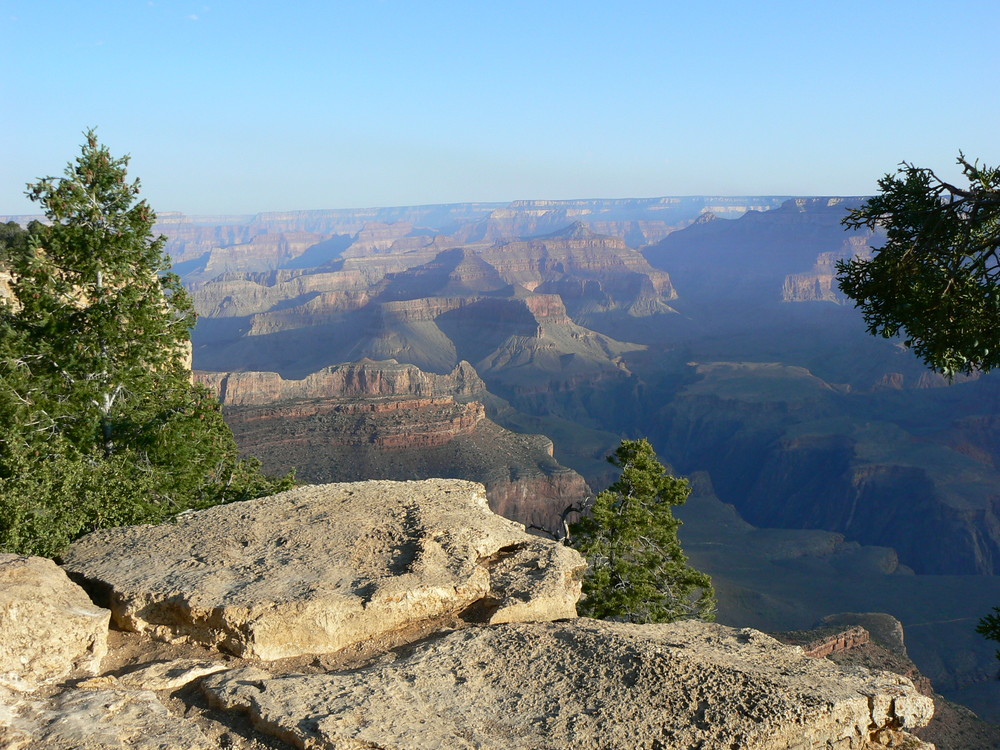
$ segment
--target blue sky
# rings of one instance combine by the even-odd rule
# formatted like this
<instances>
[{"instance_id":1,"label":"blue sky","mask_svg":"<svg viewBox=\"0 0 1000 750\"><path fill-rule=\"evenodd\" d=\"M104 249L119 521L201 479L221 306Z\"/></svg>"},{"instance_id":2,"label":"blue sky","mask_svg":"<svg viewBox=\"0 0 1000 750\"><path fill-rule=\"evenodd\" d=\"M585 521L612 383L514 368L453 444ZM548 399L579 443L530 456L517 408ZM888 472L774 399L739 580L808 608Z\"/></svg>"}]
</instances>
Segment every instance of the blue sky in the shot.
<instances>
[{"instance_id":1,"label":"blue sky","mask_svg":"<svg viewBox=\"0 0 1000 750\"><path fill-rule=\"evenodd\" d=\"M545 198L768 194L870 194L878 177L905 159L952 175L958 149L992 164L1000 162L999 1L961 2L766 2L636 2L344 0L269 2L250 0L0 0L0 214L32 212L23 183L60 171L77 152L84 129L93 125L114 154L131 153L131 166L155 210L212 213Z\"/></svg>"}]
</instances>

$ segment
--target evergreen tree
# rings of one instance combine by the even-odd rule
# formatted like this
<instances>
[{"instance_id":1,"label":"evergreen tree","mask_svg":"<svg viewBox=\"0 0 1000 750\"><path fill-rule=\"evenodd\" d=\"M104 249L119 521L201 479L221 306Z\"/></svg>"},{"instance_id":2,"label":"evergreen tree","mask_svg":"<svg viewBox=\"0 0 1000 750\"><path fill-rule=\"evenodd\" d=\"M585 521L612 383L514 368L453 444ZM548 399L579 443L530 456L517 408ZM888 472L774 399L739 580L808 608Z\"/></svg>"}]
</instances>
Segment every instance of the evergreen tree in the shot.
<instances>
[{"instance_id":1,"label":"evergreen tree","mask_svg":"<svg viewBox=\"0 0 1000 750\"><path fill-rule=\"evenodd\" d=\"M976 632L989 640L1000 641L1000 607L994 607L993 612L982 617L979 622L976 628ZM997 658L1000 659L1000 649L996 653Z\"/></svg>"},{"instance_id":2,"label":"evergreen tree","mask_svg":"<svg viewBox=\"0 0 1000 750\"><path fill-rule=\"evenodd\" d=\"M902 334L906 344L933 369L947 375L987 371L1000 364L1000 168L984 166L960 156L958 162L969 184L962 188L940 179L932 170L905 163L895 172L879 180L880 193L853 211L842 222L849 228L883 228L888 238L882 247L874 249L871 259L856 258L838 263L839 286L862 311L870 333L889 338Z\"/></svg>"},{"instance_id":3,"label":"evergreen tree","mask_svg":"<svg viewBox=\"0 0 1000 750\"><path fill-rule=\"evenodd\" d=\"M579 613L597 618L634 622L667 622L688 618L713 619L715 606L714 590L709 576L689 566L677 535L681 522L673 516L672 506L684 504L691 491L688 482L670 475L656 457L654 449L646 439L623 441L608 461L622 469L620 478L597 497L589 514L571 526L571 544L587 558L589 568L583 583L584 598Z\"/></svg>"},{"instance_id":4,"label":"evergreen tree","mask_svg":"<svg viewBox=\"0 0 1000 750\"><path fill-rule=\"evenodd\" d=\"M9 221L0 225L0 271L5 270L7 265L7 259L12 249L24 246L27 242L28 236L28 232L14 221Z\"/></svg>"},{"instance_id":5,"label":"evergreen tree","mask_svg":"<svg viewBox=\"0 0 1000 750\"><path fill-rule=\"evenodd\" d=\"M186 509L255 496L287 487L291 478L273 481L261 475L256 462L239 460L235 443L215 399L189 378L190 334L195 318L191 301L175 275L166 273L165 238L151 236L155 215L146 202L138 200L139 181L127 181L127 158L113 158L89 130L79 158L68 166L64 178L47 178L29 186L28 195L45 209L48 225L34 224L27 242L9 242L7 263L14 299L0 303L0 417L8 428L0 438L0 548L26 553L53 554L75 537L99 527L160 520Z\"/></svg>"}]
</instances>

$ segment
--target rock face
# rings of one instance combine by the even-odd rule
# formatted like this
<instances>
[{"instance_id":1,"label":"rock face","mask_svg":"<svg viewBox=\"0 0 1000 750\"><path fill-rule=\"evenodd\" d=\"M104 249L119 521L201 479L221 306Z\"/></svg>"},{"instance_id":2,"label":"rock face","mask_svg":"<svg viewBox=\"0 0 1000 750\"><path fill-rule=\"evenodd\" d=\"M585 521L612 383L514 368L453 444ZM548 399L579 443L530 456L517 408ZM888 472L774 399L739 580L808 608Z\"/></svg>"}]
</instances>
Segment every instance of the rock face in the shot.
<instances>
[{"instance_id":1,"label":"rock face","mask_svg":"<svg viewBox=\"0 0 1000 750\"><path fill-rule=\"evenodd\" d=\"M479 251L480 260L495 270L503 280L541 294L558 294L573 315L623 308L636 317L672 310L666 302L676 296L668 274L652 268L643 255L630 249L621 239L595 234L579 221L568 227L536 239L508 241Z\"/></svg>"},{"instance_id":2,"label":"rock face","mask_svg":"<svg viewBox=\"0 0 1000 750\"><path fill-rule=\"evenodd\" d=\"M253 668L212 675L201 684L210 699L224 706L248 711L260 727L300 747L379 748L390 750L433 748L517 750L679 748L738 748L742 750L835 747L847 750L885 746L930 748L904 732L928 723L933 711L933 701L917 693L910 681L892 674L841 670L829 662L804 656L800 648L784 646L762 633L696 622L640 626L578 619L572 622L523 624L462 630L423 644L406 657L390 657L364 669L336 674L274 676Z\"/></svg>"},{"instance_id":3,"label":"rock face","mask_svg":"<svg viewBox=\"0 0 1000 750\"><path fill-rule=\"evenodd\" d=\"M387 276L383 299L407 300L429 297L451 297L490 294L506 296L524 290L541 294L558 294L572 315L622 310L635 318L672 310L666 303L675 296L668 274L653 269L641 254L627 246L622 239L596 234L579 221L552 233L528 240L498 239L492 243L459 238L436 238L437 245L448 248L431 259Z\"/></svg>"},{"instance_id":4,"label":"rock face","mask_svg":"<svg viewBox=\"0 0 1000 750\"><path fill-rule=\"evenodd\" d=\"M562 465L552 456L553 443L545 436L516 434L488 419L480 402L456 403L451 397L438 399L376 399L352 401L329 399L226 409L226 418L242 450L261 459L266 472L283 474L294 468L299 479L314 483L359 481L372 478L402 480L450 477L483 483L491 510L516 522L552 531L559 530L564 509L580 504L591 492L580 474Z\"/></svg>"},{"instance_id":5,"label":"rock face","mask_svg":"<svg viewBox=\"0 0 1000 750\"><path fill-rule=\"evenodd\" d=\"M846 239L838 251L820 253L812 270L806 273L790 274L786 276L782 295L783 301L826 301L844 305L850 300L838 289L836 263L841 260L847 260L853 257L870 258L871 252L868 243L874 239L864 235L856 235Z\"/></svg>"},{"instance_id":6,"label":"rock face","mask_svg":"<svg viewBox=\"0 0 1000 750\"><path fill-rule=\"evenodd\" d=\"M331 653L362 641L439 618L462 616L485 622L573 617L584 565L578 553L562 545L525 534L522 527L490 513L482 486L457 479L399 483L383 481L303 487L263 499L231 504L181 516L176 523L105 530L88 535L70 547L64 560L67 570L107 593L115 622L124 629L145 632L163 641L192 640L238 655L269 660L298 655Z\"/></svg>"},{"instance_id":7,"label":"rock face","mask_svg":"<svg viewBox=\"0 0 1000 750\"><path fill-rule=\"evenodd\" d=\"M848 208L856 208L862 201L858 198L800 198L785 201L780 208L764 212L752 211L733 221L700 222L668 237L643 250L652 266L668 270L680 297L747 302L750 298L835 300L836 294L831 285L834 261L865 250L869 244L880 244L877 235L865 232L854 232L846 239L840 222Z\"/></svg>"},{"instance_id":8,"label":"rock face","mask_svg":"<svg viewBox=\"0 0 1000 750\"><path fill-rule=\"evenodd\" d=\"M0 685L20 689L32 689L40 683L60 678L73 671L95 672L107 650L107 635L110 612L95 606L83 590L69 579L55 563L46 558L0 554Z\"/></svg>"},{"instance_id":9,"label":"rock face","mask_svg":"<svg viewBox=\"0 0 1000 750\"><path fill-rule=\"evenodd\" d=\"M233 271L267 271L280 267L288 261L300 257L309 249L329 239L328 235L304 232L284 232L273 234L261 234L256 236L249 242L211 250L207 259L204 273L210 277Z\"/></svg>"},{"instance_id":10,"label":"rock face","mask_svg":"<svg viewBox=\"0 0 1000 750\"><path fill-rule=\"evenodd\" d=\"M504 404L490 393L471 365L463 361L449 374L435 374L393 361L364 360L327 368L299 380L284 379L276 373L258 372L215 373L199 372L195 377L221 396L227 420L242 450L261 459L267 472L283 474L294 468L298 478L311 483L358 481L374 478L400 480L451 477L484 483L491 509L511 520L553 531L561 527L563 510L581 503L591 490L579 474L555 461L552 441L541 435L514 434L487 418L482 401L504 408Z\"/></svg>"}]
</instances>

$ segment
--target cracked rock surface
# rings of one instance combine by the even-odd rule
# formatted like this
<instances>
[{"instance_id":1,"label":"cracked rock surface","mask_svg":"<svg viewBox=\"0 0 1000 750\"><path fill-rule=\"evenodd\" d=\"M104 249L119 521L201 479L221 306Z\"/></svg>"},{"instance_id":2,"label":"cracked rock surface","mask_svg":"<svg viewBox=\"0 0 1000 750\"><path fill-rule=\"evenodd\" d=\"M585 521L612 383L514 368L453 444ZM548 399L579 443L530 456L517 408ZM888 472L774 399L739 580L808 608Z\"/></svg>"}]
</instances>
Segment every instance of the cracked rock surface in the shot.
<instances>
[{"instance_id":1,"label":"cracked rock surface","mask_svg":"<svg viewBox=\"0 0 1000 750\"><path fill-rule=\"evenodd\" d=\"M781 750L823 748L846 750L880 747L932 748L905 732L928 722L934 705L906 679L890 673L840 669L828 661L805 657L799 647L786 646L761 633L696 622L641 626L581 619L567 622L524 623L465 629L426 641L404 656L389 656L366 668L336 673L274 676L252 666L205 677L201 689L219 706L248 712L257 727L297 747L378 748L384 750L463 749L504 750L683 748L727 748Z\"/></svg>"},{"instance_id":2,"label":"cracked rock surface","mask_svg":"<svg viewBox=\"0 0 1000 750\"><path fill-rule=\"evenodd\" d=\"M523 527L490 512L482 485L460 480L427 480L416 482L373 481L301 487L275 496L188 513L169 524L101 530L74 543L64 557L65 570L106 599L117 626L170 642L198 642L243 657L270 660L302 655L331 653L366 640L442 618L460 616L480 623L573 618L585 562L573 549L526 534Z\"/></svg>"}]
</instances>

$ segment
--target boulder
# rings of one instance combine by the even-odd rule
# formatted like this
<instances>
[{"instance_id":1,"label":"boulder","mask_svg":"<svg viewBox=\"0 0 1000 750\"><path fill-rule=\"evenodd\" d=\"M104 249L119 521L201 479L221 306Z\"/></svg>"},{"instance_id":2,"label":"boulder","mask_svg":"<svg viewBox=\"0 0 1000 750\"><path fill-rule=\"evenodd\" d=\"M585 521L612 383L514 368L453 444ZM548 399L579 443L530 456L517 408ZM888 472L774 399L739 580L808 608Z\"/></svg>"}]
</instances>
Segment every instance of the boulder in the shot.
<instances>
[{"instance_id":1,"label":"boulder","mask_svg":"<svg viewBox=\"0 0 1000 750\"><path fill-rule=\"evenodd\" d=\"M42 682L57 679L75 671L96 673L107 650L107 636L110 612L95 606L85 592L66 575L53 561L46 558L0 553L0 685L28 691Z\"/></svg>"},{"instance_id":2,"label":"boulder","mask_svg":"<svg viewBox=\"0 0 1000 750\"><path fill-rule=\"evenodd\" d=\"M147 633L164 641L196 641L241 656L270 660L300 655L330 653L373 638L425 627L436 619L457 618L480 622L573 618L585 563L577 551L527 534L522 526L491 513L482 485L460 480L429 480L416 482L375 481L302 487L269 497L184 514L171 523L96 531L73 544L65 555L64 567L107 597L115 622L123 629Z\"/></svg>"},{"instance_id":3,"label":"boulder","mask_svg":"<svg viewBox=\"0 0 1000 750\"><path fill-rule=\"evenodd\" d=\"M426 641L404 656L390 655L363 669L323 674L276 676L250 666L210 676L200 684L208 699L222 708L247 710L257 727L299 747L380 748L387 750L455 749L514 750L681 748L739 748L743 750L782 750L835 747L844 750L880 747L932 748L905 732L928 723L934 706L904 678L889 673L842 669L828 661L806 657L798 647L786 646L757 631L696 622L661 625L635 625L582 619L555 623L524 623L465 629Z\"/></svg>"}]
</instances>

